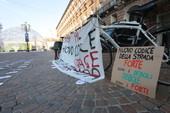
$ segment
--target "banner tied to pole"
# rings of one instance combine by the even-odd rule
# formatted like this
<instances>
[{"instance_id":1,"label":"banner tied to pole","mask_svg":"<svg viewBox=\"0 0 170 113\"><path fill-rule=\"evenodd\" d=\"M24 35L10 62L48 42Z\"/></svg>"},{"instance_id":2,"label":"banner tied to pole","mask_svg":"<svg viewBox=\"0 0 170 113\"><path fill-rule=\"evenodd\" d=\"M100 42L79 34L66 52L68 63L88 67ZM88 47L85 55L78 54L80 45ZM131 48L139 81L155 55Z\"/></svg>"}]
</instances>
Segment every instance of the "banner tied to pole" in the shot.
<instances>
[{"instance_id":1,"label":"banner tied to pole","mask_svg":"<svg viewBox=\"0 0 170 113\"><path fill-rule=\"evenodd\" d=\"M96 81L99 80L104 79L104 72L102 58L102 52L99 33L99 28L98 19L94 18L82 28L77 31L73 33L69 36L64 38L61 52L60 59L58 60L54 60L53 63L56 68L65 73L76 78L80 79L81 80L77 82L77 84L81 84L83 82L87 82L91 83Z\"/></svg>"},{"instance_id":2,"label":"banner tied to pole","mask_svg":"<svg viewBox=\"0 0 170 113\"><path fill-rule=\"evenodd\" d=\"M156 88L159 75L160 68L163 55L163 53L164 47L160 47L148 46L146 47L120 47L117 52L113 68L112 73L111 81L119 85L129 89L137 92L146 96L153 98L155 98Z\"/></svg>"}]
</instances>

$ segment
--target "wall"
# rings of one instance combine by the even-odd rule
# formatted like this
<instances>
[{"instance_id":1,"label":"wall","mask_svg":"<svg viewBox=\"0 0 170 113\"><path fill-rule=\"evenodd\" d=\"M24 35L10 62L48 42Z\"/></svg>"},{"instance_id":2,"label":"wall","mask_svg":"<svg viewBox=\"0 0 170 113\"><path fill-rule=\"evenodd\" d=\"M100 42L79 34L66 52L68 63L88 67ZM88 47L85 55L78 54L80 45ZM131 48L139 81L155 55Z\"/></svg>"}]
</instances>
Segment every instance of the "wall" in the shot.
<instances>
[{"instance_id":1,"label":"wall","mask_svg":"<svg viewBox=\"0 0 170 113\"><path fill-rule=\"evenodd\" d=\"M72 32L73 32L78 28L83 25L83 24L91 14L97 11L104 6L109 2L112 0L71 0L67 8L56 29L57 31L57 37L61 37L66 36ZM104 13L104 17L103 15L102 18L105 22L108 25L112 23L112 19L111 17L113 14L116 18L114 19L118 21L124 20L128 20L129 16L127 13L127 11L131 8L135 6L140 6L149 2L153 0L117 0L116 2L117 4L112 8ZM144 21L150 26L157 21L157 16L166 12L170 11L170 1L168 0L161 0L166 2L159 4L156 9L150 12Z\"/></svg>"}]
</instances>

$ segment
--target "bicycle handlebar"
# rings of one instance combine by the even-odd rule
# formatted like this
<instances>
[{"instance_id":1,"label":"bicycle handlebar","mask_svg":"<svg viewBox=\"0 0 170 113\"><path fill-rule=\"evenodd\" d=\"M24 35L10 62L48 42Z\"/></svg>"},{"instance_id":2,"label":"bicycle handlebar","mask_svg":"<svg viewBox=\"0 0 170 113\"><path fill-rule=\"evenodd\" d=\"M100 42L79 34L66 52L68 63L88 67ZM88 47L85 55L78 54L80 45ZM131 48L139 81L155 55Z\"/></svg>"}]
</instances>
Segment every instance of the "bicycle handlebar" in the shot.
<instances>
[{"instance_id":1,"label":"bicycle handlebar","mask_svg":"<svg viewBox=\"0 0 170 113\"><path fill-rule=\"evenodd\" d=\"M93 17L97 18L97 15L96 14L92 14L86 19L88 20L92 18Z\"/></svg>"}]
</instances>

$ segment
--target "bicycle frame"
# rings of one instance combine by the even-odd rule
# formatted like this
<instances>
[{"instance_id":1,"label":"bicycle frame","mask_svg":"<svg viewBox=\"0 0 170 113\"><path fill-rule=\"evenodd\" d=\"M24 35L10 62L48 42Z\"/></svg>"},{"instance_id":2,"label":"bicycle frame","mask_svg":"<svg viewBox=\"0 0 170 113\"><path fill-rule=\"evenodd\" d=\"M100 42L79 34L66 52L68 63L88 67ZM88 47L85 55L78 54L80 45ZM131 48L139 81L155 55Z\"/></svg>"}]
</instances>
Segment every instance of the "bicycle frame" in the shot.
<instances>
[{"instance_id":1,"label":"bicycle frame","mask_svg":"<svg viewBox=\"0 0 170 113\"><path fill-rule=\"evenodd\" d=\"M140 37L139 36L140 33L142 33L153 45L157 47L158 46L160 46L153 40L157 40L156 39L149 31L142 29L142 25L134 21L135 22L118 22L112 25L100 25L100 30L101 34L104 34L105 38L117 49L121 46L112 38L103 30L106 29L112 29L116 28L119 29L123 28L130 29L135 29L137 30L136 35L135 39L134 37L131 45L134 46L136 44ZM161 61L165 62L168 62L170 60L168 55L164 52L164 54L163 54L165 58L166 59ZM100 20L101 20L99 16L98 18Z\"/></svg>"}]
</instances>

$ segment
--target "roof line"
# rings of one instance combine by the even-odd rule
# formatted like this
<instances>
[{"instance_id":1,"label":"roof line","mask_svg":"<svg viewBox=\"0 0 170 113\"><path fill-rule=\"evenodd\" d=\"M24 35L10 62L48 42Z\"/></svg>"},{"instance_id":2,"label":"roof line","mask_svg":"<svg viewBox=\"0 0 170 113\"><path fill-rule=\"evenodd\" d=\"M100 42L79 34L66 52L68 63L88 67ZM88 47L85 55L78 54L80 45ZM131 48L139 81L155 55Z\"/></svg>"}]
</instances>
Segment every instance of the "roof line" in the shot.
<instances>
[{"instance_id":1,"label":"roof line","mask_svg":"<svg viewBox=\"0 0 170 113\"><path fill-rule=\"evenodd\" d=\"M73 0L70 0L62 16L56 28L57 29L59 25L61 22L61 21L63 18L68 9L70 5Z\"/></svg>"}]
</instances>

